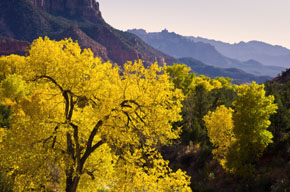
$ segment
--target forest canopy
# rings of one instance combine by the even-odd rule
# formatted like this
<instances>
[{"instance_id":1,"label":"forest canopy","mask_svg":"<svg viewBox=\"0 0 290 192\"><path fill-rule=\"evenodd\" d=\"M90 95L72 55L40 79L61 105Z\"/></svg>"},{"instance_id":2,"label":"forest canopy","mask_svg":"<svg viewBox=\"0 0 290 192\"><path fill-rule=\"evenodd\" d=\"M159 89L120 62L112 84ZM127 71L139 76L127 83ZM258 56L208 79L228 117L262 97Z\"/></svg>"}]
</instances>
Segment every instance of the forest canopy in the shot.
<instances>
[{"instance_id":1,"label":"forest canopy","mask_svg":"<svg viewBox=\"0 0 290 192\"><path fill-rule=\"evenodd\" d=\"M157 62L145 68L141 60L126 63L121 66L104 61L94 56L90 49L81 49L77 42L67 39L56 42L46 37L34 40L26 56L13 55L0 57L0 190L11 191L183 191L204 191L204 185L215 180L215 174L221 178L227 176L247 182L251 179L255 181L254 175L260 159L269 145L274 149L281 147L285 152L289 143L289 85L279 85L268 83L260 85L255 83L240 85L233 85L231 78L219 77L212 79L204 75L196 76L185 64L175 64L171 66L159 66ZM243 191L250 189L243 186L238 190ZM286 185L281 180L277 187ZM171 152L163 152L167 148ZM284 162L284 155L280 157ZM199 179L196 175L203 175Z\"/></svg>"}]
</instances>

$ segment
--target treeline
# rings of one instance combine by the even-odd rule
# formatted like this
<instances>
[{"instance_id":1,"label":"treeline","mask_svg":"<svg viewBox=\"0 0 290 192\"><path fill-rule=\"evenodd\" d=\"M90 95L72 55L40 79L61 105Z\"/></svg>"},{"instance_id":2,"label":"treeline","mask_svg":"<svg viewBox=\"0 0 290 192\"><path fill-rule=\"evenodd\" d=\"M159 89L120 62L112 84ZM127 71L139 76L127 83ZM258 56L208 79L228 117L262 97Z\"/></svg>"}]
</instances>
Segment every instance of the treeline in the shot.
<instances>
[{"instance_id":1,"label":"treeline","mask_svg":"<svg viewBox=\"0 0 290 192\"><path fill-rule=\"evenodd\" d=\"M232 85L230 78L217 78L213 79L203 76L195 76L195 74L189 73L190 69L185 65L181 65L177 64L169 67L167 69L176 87L182 89L186 96L183 102L182 114L183 120L174 124L176 126L183 126L180 143L174 146L168 146L164 148L164 156L170 159L172 167L182 168L188 172L192 178L191 188L195 191L279 191L289 190L290 184L290 167L288 163L290 158L290 131L289 112L290 82L283 84L275 82L269 81L264 84L259 85L253 82L249 85ZM169 151L171 155L166 155ZM278 171L280 175L276 175Z\"/></svg>"},{"instance_id":2,"label":"treeline","mask_svg":"<svg viewBox=\"0 0 290 192\"><path fill-rule=\"evenodd\" d=\"M266 87L253 83L249 85L234 85L229 78L211 78L204 76L197 76L185 65L178 64L160 67L156 63L147 68L143 66L142 61L128 62L121 68L108 62L103 63L99 58L95 58L90 50L81 50L78 44L69 39L58 41L53 41L47 38L34 40L27 57L13 55L0 58L0 166L1 170L0 187L2 191L176 191L200 191L210 189L209 183L217 183L218 179L232 177L242 182L240 191L252 185L246 182L250 179L256 181L254 176L259 172L260 161L265 153L272 154L289 148L289 94L290 89L289 85L267 83ZM269 186L274 189L289 185L281 180ZM224 190L222 185L217 185L220 191ZM209 167L210 162L216 162L213 166ZM228 182L235 183L235 179Z\"/></svg>"}]
</instances>

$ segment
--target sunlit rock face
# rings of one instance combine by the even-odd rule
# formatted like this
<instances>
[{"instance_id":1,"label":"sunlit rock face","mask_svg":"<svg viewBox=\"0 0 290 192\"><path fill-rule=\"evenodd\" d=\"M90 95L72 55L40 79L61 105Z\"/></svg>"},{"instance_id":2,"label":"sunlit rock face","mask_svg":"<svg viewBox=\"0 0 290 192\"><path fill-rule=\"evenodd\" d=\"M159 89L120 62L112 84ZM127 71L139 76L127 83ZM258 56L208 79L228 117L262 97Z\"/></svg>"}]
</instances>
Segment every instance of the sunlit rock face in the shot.
<instances>
[{"instance_id":1,"label":"sunlit rock face","mask_svg":"<svg viewBox=\"0 0 290 192\"><path fill-rule=\"evenodd\" d=\"M99 4L97 1L93 0L30 0L30 1L33 5L54 15L58 15L63 16L70 18L78 17L79 19L83 18L88 20L92 22L96 22L103 21L100 10L99 9Z\"/></svg>"}]
</instances>

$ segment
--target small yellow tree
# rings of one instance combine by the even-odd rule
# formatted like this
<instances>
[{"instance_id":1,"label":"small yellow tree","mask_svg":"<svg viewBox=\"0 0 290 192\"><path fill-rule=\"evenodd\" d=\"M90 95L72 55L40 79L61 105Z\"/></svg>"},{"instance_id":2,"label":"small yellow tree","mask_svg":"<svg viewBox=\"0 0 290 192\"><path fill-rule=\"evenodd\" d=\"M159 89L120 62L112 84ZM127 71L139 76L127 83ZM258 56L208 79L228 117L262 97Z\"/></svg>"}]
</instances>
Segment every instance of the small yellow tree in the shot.
<instances>
[{"instance_id":1,"label":"small yellow tree","mask_svg":"<svg viewBox=\"0 0 290 192\"><path fill-rule=\"evenodd\" d=\"M214 158L218 160L222 167L226 169L225 165L227 160L227 155L231 145L232 145L235 140L235 138L233 130L233 124L232 115L233 111L231 108L227 108L223 105L222 105L218 107L217 106L216 111L213 112L209 111L208 114L204 116L203 120L205 121L205 125L207 129L207 134L209 138L211 143L213 144L214 148L212 152L214 156Z\"/></svg>"}]
</instances>

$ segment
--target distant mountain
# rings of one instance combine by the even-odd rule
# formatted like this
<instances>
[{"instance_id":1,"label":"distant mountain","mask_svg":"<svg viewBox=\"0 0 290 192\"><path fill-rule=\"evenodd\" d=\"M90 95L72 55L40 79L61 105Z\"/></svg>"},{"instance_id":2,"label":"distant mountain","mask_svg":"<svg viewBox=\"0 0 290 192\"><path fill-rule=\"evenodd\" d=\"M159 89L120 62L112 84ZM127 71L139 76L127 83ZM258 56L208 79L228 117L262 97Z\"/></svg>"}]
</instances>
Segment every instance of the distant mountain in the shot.
<instances>
[{"instance_id":1,"label":"distant mountain","mask_svg":"<svg viewBox=\"0 0 290 192\"><path fill-rule=\"evenodd\" d=\"M242 42L232 44L214 40L198 37L187 37L195 42L201 42L210 44L216 48L220 53L228 57L244 61L252 59L262 63L266 65L279 66L290 68L290 50L286 48L281 46L268 44L263 42L256 41Z\"/></svg>"},{"instance_id":2,"label":"distant mountain","mask_svg":"<svg viewBox=\"0 0 290 192\"><path fill-rule=\"evenodd\" d=\"M215 47L207 43L201 42L196 42L191 40L187 37L179 35L173 32L169 32L166 30L159 32L152 33L148 33L144 30L140 29L135 29L131 30L127 31L137 35L141 38L147 43L157 49L167 54L177 58L186 57L192 57L212 66L224 68L237 68L245 71L245 72L260 76L275 76L285 69L284 67L270 66L266 66L262 64L257 61L251 60L244 62L234 59L225 56L218 52Z\"/></svg>"},{"instance_id":3,"label":"distant mountain","mask_svg":"<svg viewBox=\"0 0 290 192\"><path fill-rule=\"evenodd\" d=\"M174 58L166 55L148 45L135 35L115 29L105 22L99 9L99 4L94 0L6 0L0 0L0 35L10 42L14 39L31 43L32 41L40 36L47 36L53 39L61 39L70 37L74 40L78 40L82 48L91 48L95 55L101 57L105 60L110 60L121 65L127 61L141 59L148 65L156 61L162 64L163 62L172 63L177 62ZM1 44L0 51L0 55L10 54L7 51L7 45L4 49ZM11 53L16 53L13 50L13 45L9 44ZM16 50L20 46L19 42L16 42L15 47Z\"/></svg>"},{"instance_id":4,"label":"distant mountain","mask_svg":"<svg viewBox=\"0 0 290 192\"><path fill-rule=\"evenodd\" d=\"M177 60L180 63L185 64L190 67L191 67L192 71L198 75L204 75L208 76L212 78L219 77L229 77L233 79L233 82L238 84L245 83L253 81L255 81L258 83L263 83L267 80L271 80L271 77L267 76L256 76L235 68L218 68L213 66L207 65L198 60L191 58L181 58Z\"/></svg>"}]
</instances>

